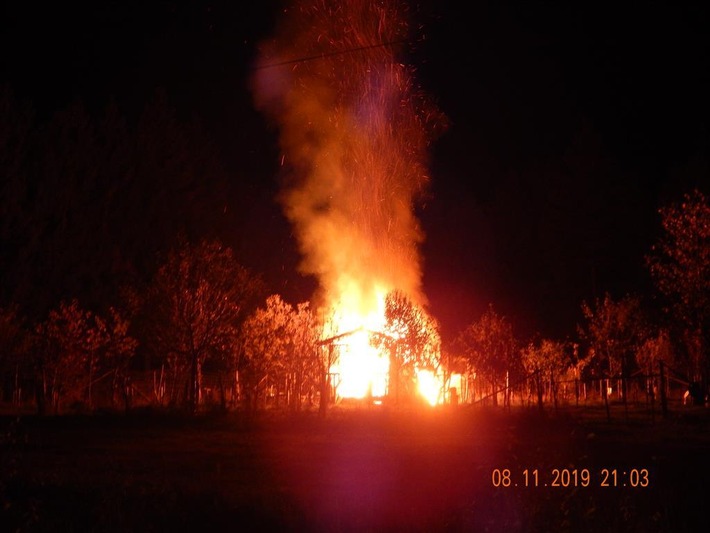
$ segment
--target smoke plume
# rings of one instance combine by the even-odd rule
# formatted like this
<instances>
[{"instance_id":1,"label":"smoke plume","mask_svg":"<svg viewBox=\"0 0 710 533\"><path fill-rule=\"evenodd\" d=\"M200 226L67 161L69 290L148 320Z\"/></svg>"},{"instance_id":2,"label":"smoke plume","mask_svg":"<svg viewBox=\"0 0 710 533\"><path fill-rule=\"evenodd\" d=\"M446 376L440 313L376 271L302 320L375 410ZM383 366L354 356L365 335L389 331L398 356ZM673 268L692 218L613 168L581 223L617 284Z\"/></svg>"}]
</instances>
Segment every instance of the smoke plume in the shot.
<instances>
[{"instance_id":1,"label":"smoke plume","mask_svg":"<svg viewBox=\"0 0 710 533\"><path fill-rule=\"evenodd\" d=\"M422 262L419 249L424 237L415 212L428 187L427 154L433 133L440 124L441 116L415 86L413 72L397 55L406 50L410 36L407 6L393 1L374 2L361 0L304 0L283 11L274 35L261 43L253 81L254 104L277 125L284 164L284 182L278 199L297 236L302 258L301 271L318 279L326 305L342 304L364 313L371 312L385 293L398 288L418 303L424 301L421 284Z\"/></svg>"}]
</instances>

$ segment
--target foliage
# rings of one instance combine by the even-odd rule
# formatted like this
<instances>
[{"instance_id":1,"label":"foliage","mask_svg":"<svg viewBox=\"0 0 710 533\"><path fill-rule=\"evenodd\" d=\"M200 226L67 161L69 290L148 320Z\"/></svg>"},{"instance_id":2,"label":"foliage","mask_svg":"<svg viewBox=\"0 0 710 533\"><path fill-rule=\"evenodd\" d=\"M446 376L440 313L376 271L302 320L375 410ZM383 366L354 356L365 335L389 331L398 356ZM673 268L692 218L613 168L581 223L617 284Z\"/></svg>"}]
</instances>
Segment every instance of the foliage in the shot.
<instances>
[{"instance_id":1,"label":"foliage","mask_svg":"<svg viewBox=\"0 0 710 533\"><path fill-rule=\"evenodd\" d=\"M285 383L289 405L297 410L300 406L303 386L307 384L314 388L320 383L319 352L317 346L319 331L315 317L308 303L301 303L294 307L286 302L278 295L272 295L267 298L265 307L257 309L243 324L244 360L241 368L251 390L252 399L256 399L259 385L268 377L277 384L277 394L281 389L278 384Z\"/></svg>"},{"instance_id":2,"label":"foliage","mask_svg":"<svg viewBox=\"0 0 710 533\"><path fill-rule=\"evenodd\" d=\"M126 408L130 407L130 364L138 346L138 341L129 334L130 322L114 308L110 307L107 318L95 317L96 326L100 329L101 335L104 341L98 352L97 366L100 371L112 374L114 391L120 388L123 392Z\"/></svg>"},{"instance_id":3,"label":"foliage","mask_svg":"<svg viewBox=\"0 0 710 533\"><path fill-rule=\"evenodd\" d=\"M438 369L441 347L438 322L421 307L415 304L401 291L394 291L387 295L385 305L386 335L384 342L392 348L404 367L434 370Z\"/></svg>"},{"instance_id":4,"label":"foliage","mask_svg":"<svg viewBox=\"0 0 710 533\"><path fill-rule=\"evenodd\" d=\"M663 233L647 258L647 264L657 288L669 303L673 321L684 339L692 373L698 375L704 367L706 375L710 360L707 351L710 328L710 204L707 197L697 189L683 196L682 201L665 206L659 210Z\"/></svg>"},{"instance_id":5,"label":"foliage","mask_svg":"<svg viewBox=\"0 0 710 533\"><path fill-rule=\"evenodd\" d=\"M56 412L60 409L60 401L66 397L76 401L86 402L90 407L92 401L91 390L98 371L124 371L138 343L128 335L128 323L113 309L109 309L109 318L105 319L81 307L76 299L69 302L62 301L57 308L50 311L46 320L36 327L39 343L35 358L36 371L39 377L37 386L40 387L40 411L44 408L43 401L49 397Z\"/></svg>"},{"instance_id":6,"label":"foliage","mask_svg":"<svg viewBox=\"0 0 710 533\"><path fill-rule=\"evenodd\" d=\"M441 358L441 343L438 324L421 306L417 305L401 291L393 291L386 296L385 305L385 317L386 321L384 335L373 338L375 344L382 344L390 351L390 387L393 391L395 400L398 400L402 390L406 391L413 382L417 370L429 370L435 372L439 369Z\"/></svg>"},{"instance_id":7,"label":"foliage","mask_svg":"<svg viewBox=\"0 0 710 533\"><path fill-rule=\"evenodd\" d=\"M572 363L566 343L547 339L543 339L537 344L531 343L521 350L521 361L524 368L529 374L533 374L533 378L536 385L538 397L538 404L542 409L542 382L550 382L553 396L556 406L557 398L557 390L560 378L570 367Z\"/></svg>"},{"instance_id":8,"label":"foliage","mask_svg":"<svg viewBox=\"0 0 710 533\"><path fill-rule=\"evenodd\" d=\"M532 343L521 350L521 361L525 370L529 373L540 372L545 376L557 379L566 372L572 363L569 356L566 344L562 342L548 339L542 339L537 345Z\"/></svg>"},{"instance_id":9,"label":"foliage","mask_svg":"<svg viewBox=\"0 0 710 533\"><path fill-rule=\"evenodd\" d=\"M617 301L612 298L610 294L606 293L603 299L598 299L591 305L586 302L582 302L582 311L586 323L578 328L582 339L586 340L594 354L592 363L596 371L611 375L630 375L635 365L635 356L647 335L646 323L642 311L640 301L637 296L627 295Z\"/></svg>"},{"instance_id":10,"label":"foliage","mask_svg":"<svg viewBox=\"0 0 710 533\"><path fill-rule=\"evenodd\" d=\"M507 318L497 313L491 304L479 319L468 326L460 333L455 342L456 347L467 360L470 369L482 375L493 384L494 389L498 386L506 372L516 375L520 369L518 342L513 333L512 325ZM493 401L497 401L496 394Z\"/></svg>"},{"instance_id":11,"label":"foliage","mask_svg":"<svg viewBox=\"0 0 710 533\"><path fill-rule=\"evenodd\" d=\"M7 388L14 389L20 377L25 375L29 368L32 338L16 308L11 306L10 308L0 308L0 392L4 392ZM0 400L6 399L0 394Z\"/></svg>"},{"instance_id":12,"label":"foliage","mask_svg":"<svg viewBox=\"0 0 710 533\"><path fill-rule=\"evenodd\" d=\"M673 347L668 330L664 329L660 329L655 335L648 336L639 347L636 357L637 362L640 368L650 375L658 371L658 363L661 361L667 365L673 365L675 360Z\"/></svg>"},{"instance_id":13,"label":"foliage","mask_svg":"<svg viewBox=\"0 0 710 533\"><path fill-rule=\"evenodd\" d=\"M187 400L194 408L200 403L202 370L206 361L231 365L238 346L240 320L261 290L261 281L244 267L238 263L231 249L223 246L220 242L203 240L194 245L183 238L169 253L156 275L153 291L155 318L151 328L154 351L164 354L168 365L178 377L185 371L190 372Z\"/></svg>"}]
</instances>

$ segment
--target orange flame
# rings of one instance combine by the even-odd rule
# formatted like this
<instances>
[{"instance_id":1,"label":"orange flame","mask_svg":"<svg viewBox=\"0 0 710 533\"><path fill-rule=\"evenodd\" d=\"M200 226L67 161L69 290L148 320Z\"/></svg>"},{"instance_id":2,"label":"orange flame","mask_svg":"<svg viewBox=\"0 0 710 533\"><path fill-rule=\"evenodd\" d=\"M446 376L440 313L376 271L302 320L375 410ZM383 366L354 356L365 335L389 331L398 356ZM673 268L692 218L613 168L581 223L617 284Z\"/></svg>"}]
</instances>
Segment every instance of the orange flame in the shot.
<instances>
[{"instance_id":1,"label":"orange flame","mask_svg":"<svg viewBox=\"0 0 710 533\"><path fill-rule=\"evenodd\" d=\"M422 302L420 253L418 247L424 237L413 210L429 180L425 163L430 136L442 123L443 117L423 96L413 83L413 70L395 57L395 50L408 39L407 5L394 0L380 2L313 0L296 0L292 9L286 9L274 37L261 43L259 62L253 85L256 105L278 123L287 179L279 197L287 217L293 224L302 254L301 272L318 277L322 305L335 313L330 330L324 332L324 339L359 330L363 332L343 337L337 371L341 380L338 393L343 396L383 395L387 390L388 356L370 345L365 331L383 331L385 294L396 288Z\"/></svg>"}]
</instances>

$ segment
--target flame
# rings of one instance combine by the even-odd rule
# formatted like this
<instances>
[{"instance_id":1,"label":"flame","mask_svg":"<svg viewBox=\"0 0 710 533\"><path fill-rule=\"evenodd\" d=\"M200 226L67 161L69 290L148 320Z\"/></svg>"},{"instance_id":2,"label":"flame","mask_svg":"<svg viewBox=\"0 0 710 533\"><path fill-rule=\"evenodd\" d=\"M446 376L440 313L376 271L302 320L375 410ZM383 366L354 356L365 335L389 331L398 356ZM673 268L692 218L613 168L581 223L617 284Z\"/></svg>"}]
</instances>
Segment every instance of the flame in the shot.
<instances>
[{"instance_id":1,"label":"flame","mask_svg":"<svg viewBox=\"0 0 710 533\"><path fill-rule=\"evenodd\" d=\"M341 398L383 397L387 394L389 363L389 356L384 350L376 348L371 342L370 332L383 330L385 326L385 304L386 290L383 286L376 288L371 299L364 298L355 282L342 295L339 301L331 307L332 320L328 322L323 333L324 338L338 337L338 358L329 371L338 378L337 393Z\"/></svg>"},{"instance_id":2,"label":"flame","mask_svg":"<svg viewBox=\"0 0 710 533\"><path fill-rule=\"evenodd\" d=\"M343 397L383 396L386 392L389 356L371 345L367 332L384 330L384 300L389 291L400 290L417 301L423 301L419 245L424 238L414 209L430 182L426 166L427 150L431 137L444 125L445 119L414 85L413 69L396 57L409 37L408 6L397 0L366 2L359 0L296 0L276 26L274 37L261 41L253 85L256 106L274 120L279 129L284 165L284 184L278 198L298 240L302 258L300 272L318 278L320 307L332 310L333 320L323 335L324 339L340 336L339 360L332 370L339 375L338 394Z\"/></svg>"},{"instance_id":3,"label":"flame","mask_svg":"<svg viewBox=\"0 0 710 533\"><path fill-rule=\"evenodd\" d=\"M442 402L442 380L430 370L417 370L417 386L419 394L432 406L436 405Z\"/></svg>"},{"instance_id":4,"label":"flame","mask_svg":"<svg viewBox=\"0 0 710 533\"><path fill-rule=\"evenodd\" d=\"M389 359L385 354L371 345L368 332L364 330L358 330L352 336L340 354L340 360L331 370L341 376L341 381L338 388L338 394L344 398L382 397L387 394L387 377L389 369Z\"/></svg>"},{"instance_id":5,"label":"flame","mask_svg":"<svg viewBox=\"0 0 710 533\"><path fill-rule=\"evenodd\" d=\"M388 329L385 319L385 291L381 289L375 302L377 308L370 312L361 312L343 305L337 306L333 309L333 320L323 333L324 339L332 338L338 347L338 357L329 370L336 377L336 393L341 398L380 398L388 395L389 389L390 354L382 344L378 346L372 342L373 334L385 335L396 340L398 333ZM443 376L428 369L417 369L415 371L415 384L419 395L432 406L443 403ZM347 300L351 303L359 300L355 298Z\"/></svg>"}]
</instances>

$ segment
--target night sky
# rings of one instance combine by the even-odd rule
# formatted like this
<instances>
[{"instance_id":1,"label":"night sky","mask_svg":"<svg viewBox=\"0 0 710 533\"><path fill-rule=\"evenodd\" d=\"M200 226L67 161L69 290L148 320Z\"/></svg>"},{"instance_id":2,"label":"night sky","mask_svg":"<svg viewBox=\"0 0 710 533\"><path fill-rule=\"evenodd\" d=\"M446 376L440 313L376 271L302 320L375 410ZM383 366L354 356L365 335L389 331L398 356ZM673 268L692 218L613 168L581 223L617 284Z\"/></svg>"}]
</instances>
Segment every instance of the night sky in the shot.
<instances>
[{"instance_id":1,"label":"night sky","mask_svg":"<svg viewBox=\"0 0 710 533\"><path fill-rule=\"evenodd\" d=\"M574 335L581 302L604 294L647 293L651 290L642 258L659 234L657 208L696 186L709 193L709 8L668 2L645 3L629 9L582 2L469 3L465 14L460 2L431 0L413 7L418 28L405 52L422 87L451 121L447 132L432 144L430 193L418 213L427 239L423 246L425 291L445 336L450 336L478 317L490 302L512 320L521 337L536 332L555 337ZM298 254L291 229L273 199L278 187L279 154L276 135L254 108L247 84L257 41L269 35L281 3L269 0L245 7L242 2L155 2L144 5L110 2L73 6L66 3L5 2L2 19L3 59L0 81L8 82L18 97L30 99L40 117L81 99L90 109L101 110L112 96L127 115L135 114L160 86L183 117L198 116L222 152L223 163L235 178L231 208L244 211L245 228L234 228L234 246L247 265L264 273L275 289L294 302L309 298L315 284L297 273Z\"/></svg>"}]
</instances>

